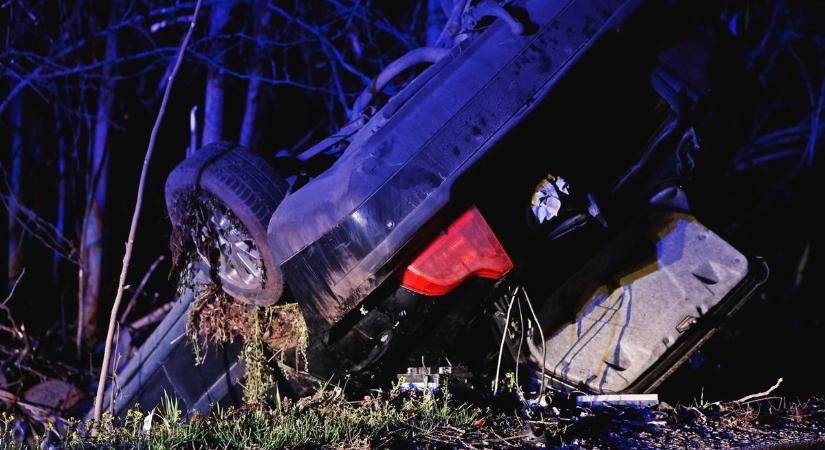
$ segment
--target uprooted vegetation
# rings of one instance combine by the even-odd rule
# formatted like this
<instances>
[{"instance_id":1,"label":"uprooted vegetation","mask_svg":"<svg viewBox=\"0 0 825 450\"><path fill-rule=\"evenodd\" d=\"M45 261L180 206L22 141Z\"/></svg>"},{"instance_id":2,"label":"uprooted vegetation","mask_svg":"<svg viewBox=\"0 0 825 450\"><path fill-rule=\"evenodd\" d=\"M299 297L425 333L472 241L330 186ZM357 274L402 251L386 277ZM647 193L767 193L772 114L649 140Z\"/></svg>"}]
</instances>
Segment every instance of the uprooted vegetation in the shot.
<instances>
[{"instance_id":1,"label":"uprooted vegetation","mask_svg":"<svg viewBox=\"0 0 825 450\"><path fill-rule=\"evenodd\" d=\"M191 340L196 362L201 362L209 345L227 345L238 339L242 340L243 346L240 357L244 364L244 401L249 404L263 403L275 387L274 363L300 371L306 364L307 329L303 317L297 304L283 301L275 305L257 306L239 301L228 295L221 287L221 281L215 268L219 265L214 249L197 249L196 237L190 233L194 230L213 230L208 220L210 209L219 208L210 196L200 193L185 200L188 204L184 225L176 228L171 240L175 267L179 274L179 289L192 289L195 294L195 299L189 309L187 333ZM233 222L235 228L245 232L245 228L230 211L222 208L222 213ZM199 255L208 254L210 260L207 265Z\"/></svg>"},{"instance_id":2,"label":"uprooted vegetation","mask_svg":"<svg viewBox=\"0 0 825 450\"><path fill-rule=\"evenodd\" d=\"M210 344L225 345L239 338L248 341L260 341L283 363L288 355L302 359L307 345L307 330L297 304L293 303L286 303L263 307L259 307L235 301L213 285L200 293L195 300L189 312L189 335L197 340L198 348L201 349Z\"/></svg>"},{"instance_id":3,"label":"uprooted vegetation","mask_svg":"<svg viewBox=\"0 0 825 450\"><path fill-rule=\"evenodd\" d=\"M245 402L251 404L264 402L275 387L275 379L273 365L275 360L299 370L306 364L305 355L307 340L307 329L297 304L287 303L261 307L246 304L234 300L214 285L209 285L202 288L190 308L187 333L190 337L195 351L195 361L201 361L207 345L226 345L240 338L243 342L243 347L240 357L244 363L245 371L243 387Z\"/></svg>"}]
</instances>

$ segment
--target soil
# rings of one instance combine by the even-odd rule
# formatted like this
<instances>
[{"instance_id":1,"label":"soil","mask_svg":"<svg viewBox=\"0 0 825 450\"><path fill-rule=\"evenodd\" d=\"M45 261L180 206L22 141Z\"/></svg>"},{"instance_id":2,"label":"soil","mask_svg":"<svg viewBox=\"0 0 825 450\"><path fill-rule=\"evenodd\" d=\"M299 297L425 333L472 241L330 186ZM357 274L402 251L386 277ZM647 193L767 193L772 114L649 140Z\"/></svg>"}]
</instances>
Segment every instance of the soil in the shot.
<instances>
[{"instance_id":1,"label":"soil","mask_svg":"<svg viewBox=\"0 0 825 450\"><path fill-rule=\"evenodd\" d=\"M581 411L585 414L563 433L558 436L558 442L549 447L569 449L602 449L617 448L648 449L707 449L740 448L762 449L773 448L825 448L825 402L820 399L788 404L779 398L742 405L711 404L704 407L688 406L671 407L665 404L653 410L609 409L597 411Z\"/></svg>"},{"instance_id":2,"label":"soil","mask_svg":"<svg viewBox=\"0 0 825 450\"><path fill-rule=\"evenodd\" d=\"M777 398L765 399L743 405L735 404L680 405L675 407L662 403L656 408L606 407L595 410L573 407L554 407L511 415L502 414L477 423L476 429L458 434L446 432L441 436L419 443L395 443L398 448L539 448L572 450L637 449L696 449L738 449L759 450L800 449L825 449L825 400L815 399L802 402L790 402Z\"/></svg>"}]
</instances>

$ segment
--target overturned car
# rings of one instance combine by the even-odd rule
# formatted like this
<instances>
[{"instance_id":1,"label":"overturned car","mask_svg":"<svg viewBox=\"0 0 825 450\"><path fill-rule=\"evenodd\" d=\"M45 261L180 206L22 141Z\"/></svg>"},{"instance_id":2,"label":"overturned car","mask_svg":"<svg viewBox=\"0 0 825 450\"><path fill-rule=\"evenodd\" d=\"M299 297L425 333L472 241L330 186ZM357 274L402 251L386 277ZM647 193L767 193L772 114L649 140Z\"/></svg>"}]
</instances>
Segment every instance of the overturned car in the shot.
<instances>
[{"instance_id":1,"label":"overturned car","mask_svg":"<svg viewBox=\"0 0 825 450\"><path fill-rule=\"evenodd\" d=\"M640 393L652 390L732 315L765 279L768 267L707 225L700 206L708 187L695 188L694 169L714 161L702 139L710 93L721 88L712 74L727 57L711 37L686 26L669 28L662 23L692 6L633 0L522 0L505 6L486 1L467 7L452 49L421 49L390 65L355 103L351 121L341 131L296 157L299 162L335 154L336 162L301 187L273 168L272 162L232 143L211 143L178 166L166 181L167 204L183 279L178 300L165 319L120 372L107 398L117 414L132 406L154 407L165 393L176 396L190 411L241 402L245 367L238 342L194 352L190 320L201 311L204 293L222 296L239 305L283 305L264 336L280 356L271 360L281 387L299 394L331 379L346 377L351 386L365 386L449 347L471 321L485 320L517 363L530 368L534 388L597 393ZM373 96L399 71L419 62L432 64L381 107L370 106Z\"/></svg>"}]
</instances>

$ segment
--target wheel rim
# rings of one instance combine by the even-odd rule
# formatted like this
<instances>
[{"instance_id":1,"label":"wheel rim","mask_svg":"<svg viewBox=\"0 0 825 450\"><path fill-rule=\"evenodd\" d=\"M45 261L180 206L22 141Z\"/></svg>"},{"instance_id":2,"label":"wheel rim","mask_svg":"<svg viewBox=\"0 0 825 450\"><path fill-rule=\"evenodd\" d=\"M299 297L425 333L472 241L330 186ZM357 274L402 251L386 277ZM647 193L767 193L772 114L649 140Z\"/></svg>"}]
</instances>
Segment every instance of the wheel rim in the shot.
<instances>
[{"instance_id":1,"label":"wheel rim","mask_svg":"<svg viewBox=\"0 0 825 450\"><path fill-rule=\"evenodd\" d=\"M193 239L199 258L215 271L225 290L253 291L262 289L264 281L264 265L260 253L252 238L240 222L231 211L211 199L206 199L202 204L201 217L196 222L193 232Z\"/></svg>"}]
</instances>

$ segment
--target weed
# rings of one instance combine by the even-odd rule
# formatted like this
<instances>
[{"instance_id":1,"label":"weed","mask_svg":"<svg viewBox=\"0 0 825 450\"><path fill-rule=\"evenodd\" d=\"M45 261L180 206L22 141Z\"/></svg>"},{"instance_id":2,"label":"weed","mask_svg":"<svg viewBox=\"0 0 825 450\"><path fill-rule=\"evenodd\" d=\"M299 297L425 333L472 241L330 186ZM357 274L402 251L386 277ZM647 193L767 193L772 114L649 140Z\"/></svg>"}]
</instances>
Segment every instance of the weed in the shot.
<instances>
[{"instance_id":1,"label":"weed","mask_svg":"<svg viewBox=\"0 0 825 450\"><path fill-rule=\"evenodd\" d=\"M275 377L264 347L262 325L263 320L259 318L259 312L257 308L249 311L249 330L245 338L241 356L244 363L245 374L243 387L244 393L244 400L248 405L266 401L268 393L275 387Z\"/></svg>"},{"instance_id":2,"label":"weed","mask_svg":"<svg viewBox=\"0 0 825 450\"><path fill-rule=\"evenodd\" d=\"M461 434L461 430L469 427L484 412L479 408L457 403L448 395L437 397L431 394L401 398L384 395L369 397L357 402L347 401L336 388L331 387L306 400L298 402L281 401L281 407L270 409L261 406L237 410L216 408L209 417L196 416L187 421L183 415L176 400L165 396L154 415L156 418L149 433L143 433L142 426L146 416L137 410L129 411L124 419L116 420L107 415L100 421L98 435L94 437L85 432L89 424L73 421L59 436L60 446L69 449L183 449L317 447L321 446L355 448L370 446L381 447L389 444L395 439L426 442L440 433ZM12 417L5 414L0 421L0 443L13 450L33 447L10 440Z\"/></svg>"}]
</instances>

